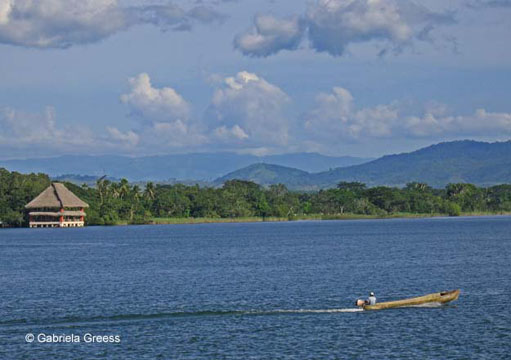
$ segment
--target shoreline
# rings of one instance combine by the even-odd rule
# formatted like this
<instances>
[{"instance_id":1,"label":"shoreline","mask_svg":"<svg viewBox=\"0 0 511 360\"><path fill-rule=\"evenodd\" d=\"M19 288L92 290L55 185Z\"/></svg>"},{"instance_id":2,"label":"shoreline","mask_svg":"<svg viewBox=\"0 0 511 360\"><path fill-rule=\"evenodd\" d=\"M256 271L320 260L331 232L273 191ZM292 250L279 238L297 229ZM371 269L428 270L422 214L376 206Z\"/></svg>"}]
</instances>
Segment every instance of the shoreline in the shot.
<instances>
[{"instance_id":1,"label":"shoreline","mask_svg":"<svg viewBox=\"0 0 511 360\"><path fill-rule=\"evenodd\" d=\"M458 216L450 216L447 214L434 213L436 214L423 214L399 213L384 215L367 215L355 214L333 215L315 215L290 217L268 217L264 218L260 217L221 218L153 218L144 223L130 223L126 221L122 221L112 224L86 224L86 226L95 227L127 226L140 225L148 226L155 225L183 225L206 224L239 223L283 222L304 221L331 221L354 220L379 220L402 219L417 219L438 218L443 217L448 218L471 217L486 217L511 216L511 212L488 213L486 212L470 212L468 213L462 213ZM6 229L29 228L25 226L13 227L0 227L0 231Z\"/></svg>"},{"instance_id":2,"label":"shoreline","mask_svg":"<svg viewBox=\"0 0 511 360\"><path fill-rule=\"evenodd\" d=\"M270 222L314 221L365 220L407 219L419 219L445 217L449 217L453 218L460 217L482 217L505 216L511 216L511 212L493 213L471 212L469 213L462 213L458 216L450 216L447 214L422 214L400 213L385 215L365 215L355 214L333 215L321 215L299 216L290 218L286 217L269 217L265 218L259 217L222 218L156 218L152 219L147 223L138 225L185 225L202 224L225 223L245 223ZM130 224L126 222L121 222L111 226L123 226L136 225L138 224Z\"/></svg>"}]
</instances>

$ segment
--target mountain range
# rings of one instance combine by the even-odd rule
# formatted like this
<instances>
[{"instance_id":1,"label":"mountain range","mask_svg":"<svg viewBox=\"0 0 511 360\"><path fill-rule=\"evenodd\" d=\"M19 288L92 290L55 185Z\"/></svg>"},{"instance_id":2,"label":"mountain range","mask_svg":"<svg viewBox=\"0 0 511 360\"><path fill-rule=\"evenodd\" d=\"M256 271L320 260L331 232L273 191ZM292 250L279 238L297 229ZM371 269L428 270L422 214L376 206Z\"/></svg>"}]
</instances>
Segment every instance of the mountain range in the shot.
<instances>
[{"instance_id":1,"label":"mountain range","mask_svg":"<svg viewBox=\"0 0 511 360\"><path fill-rule=\"evenodd\" d=\"M86 177L96 178L106 175L110 178L125 178L131 181L182 181L186 180L207 181L213 180L228 173L255 163L269 163L303 170L309 172L318 172L336 168L360 164L372 160L368 158L359 158L346 156L336 157L323 155L315 153L299 153L264 156L258 156L246 154L227 153L198 153L137 157L133 157L110 155L95 156L91 155L67 155L50 158L37 158L18 160L0 160L0 166L12 171L17 171L23 173L40 172L45 173L54 178L81 181Z\"/></svg>"},{"instance_id":2,"label":"mountain range","mask_svg":"<svg viewBox=\"0 0 511 360\"><path fill-rule=\"evenodd\" d=\"M511 141L490 143L465 140L437 144L411 152L384 156L375 160L351 157L335 157L312 153L301 153L265 156L260 157L246 154L224 153L204 153L152 156L135 158L109 155L99 156L63 156L51 158L16 160L0 160L0 167L24 173L35 172L43 172L58 180L94 184L97 178L104 175L113 180L123 178L136 182L152 181L156 182L173 183L177 182L221 186L225 181L233 179L250 180L265 186L281 183L294 190L315 190L334 187L341 181L359 181L371 186L383 185L400 187L415 181L429 184L434 187L443 187L449 183L466 182L482 186L489 186L504 183L511 183Z\"/></svg>"},{"instance_id":3,"label":"mountain range","mask_svg":"<svg viewBox=\"0 0 511 360\"><path fill-rule=\"evenodd\" d=\"M267 185L282 183L292 189L311 190L333 187L341 181L359 181L371 186L403 186L410 182L422 182L434 187L443 187L449 183L467 182L482 186L489 186L504 183L511 183L511 141L490 143L465 140L437 144L413 152L384 156L378 159L354 166L342 167L322 172L312 173L284 167L260 163L252 165L228 174L215 180L216 185L231 179L249 180L260 184Z\"/></svg>"}]
</instances>

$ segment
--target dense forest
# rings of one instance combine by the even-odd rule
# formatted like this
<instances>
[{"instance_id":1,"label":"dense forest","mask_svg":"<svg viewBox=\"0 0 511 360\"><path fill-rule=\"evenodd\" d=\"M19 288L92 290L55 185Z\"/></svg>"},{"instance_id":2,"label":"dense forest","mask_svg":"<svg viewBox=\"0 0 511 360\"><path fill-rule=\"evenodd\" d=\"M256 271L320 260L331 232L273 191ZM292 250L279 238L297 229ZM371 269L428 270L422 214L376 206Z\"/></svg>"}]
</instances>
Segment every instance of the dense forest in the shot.
<instances>
[{"instance_id":1,"label":"dense forest","mask_svg":"<svg viewBox=\"0 0 511 360\"><path fill-rule=\"evenodd\" d=\"M112 182L106 179L99 179L95 187L65 183L70 190L90 205L86 212L88 225L110 225L122 223L138 224L151 223L156 218L243 218L248 217L296 219L317 216L324 219L355 215L391 216L398 214L422 214L458 216L464 213L502 213L511 212L511 185L501 185L485 188L463 183L450 184L443 189L435 189L423 183L411 183L402 189L382 186L369 188L358 182L341 182L334 188L317 192L291 192L283 185L261 186L249 181L231 180L217 188L180 185L162 185L147 183L143 186L131 184L125 179L118 182ZM0 222L5 226L22 226L26 224L27 218L24 206L50 184L50 178L44 174L21 174L0 169Z\"/></svg>"}]
</instances>

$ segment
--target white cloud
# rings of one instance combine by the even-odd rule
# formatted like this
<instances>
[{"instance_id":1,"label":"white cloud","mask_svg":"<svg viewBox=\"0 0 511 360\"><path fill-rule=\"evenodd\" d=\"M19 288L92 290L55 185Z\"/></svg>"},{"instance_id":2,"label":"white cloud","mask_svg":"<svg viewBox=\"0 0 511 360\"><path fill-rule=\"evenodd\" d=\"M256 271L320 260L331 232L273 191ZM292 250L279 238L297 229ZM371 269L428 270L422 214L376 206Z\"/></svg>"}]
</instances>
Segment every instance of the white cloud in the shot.
<instances>
[{"instance_id":1,"label":"white cloud","mask_svg":"<svg viewBox=\"0 0 511 360\"><path fill-rule=\"evenodd\" d=\"M188 30L194 22L209 23L223 19L222 15L209 8L201 6L187 11L173 4L122 7L117 0L0 0L0 43L39 48L65 48L73 45L96 42L135 25L147 23L156 25L164 29L182 30L185 26Z\"/></svg>"},{"instance_id":2,"label":"white cloud","mask_svg":"<svg viewBox=\"0 0 511 360\"><path fill-rule=\"evenodd\" d=\"M284 49L292 50L297 48L303 36L304 28L304 24L302 20L297 17L289 19L278 19L270 15L257 15L254 19L254 27L247 32L239 35L235 38L234 43L235 48L239 49L243 54L256 57L265 57L276 53Z\"/></svg>"},{"instance_id":3,"label":"white cloud","mask_svg":"<svg viewBox=\"0 0 511 360\"><path fill-rule=\"evenodd\" d=\"M495 112L479 109L468 115L450 114L446 105L437 103L426 104L423 111L413 113L408 105L396 102L368 107L357 107L355 99L349 91L340 87L333 88L331 92L317 94L315 106L302 116L303 126L292 128L284 114L284 109L290 100L284 91L253 73L241 72L235 76L224 78L223 84L216 87L204 120L176 116L176 109L185 101L188 116L190 106L178 93L167 87L156 88L151 85L148 76L138 76L132 81L133 89L127 96L126 102L131 108L136 107L142 121L133 129L125 131L113 126L106 126L106 132L99 134L76 124L59 124L53 107L47 107L43 112L27 112L8 107L0 109L0 151L5 154L26 154L97 153L114 151L143 154L176 151L237 151L253 153L271 153L287 151L329 151L351 143L370 144L381 138L385 141L400 141L404 139L422 139L423 143L466 138L481 139L502 139L511 136L511 113Z\"/></svg>"},{"instance_id":4,"label":"white cloud","mask_svg":"<svg viewBox=\"0 0 511 360\"><path fill-rule=\"evenodd\" d=\"M241 140L248 139L249 137L242 128L237 125L235 125L231 128L229 128L225 126L223 126L216 128L213 132L214 136L221 140L228 141L234 139Z\"/></svg>"},{"instance_id":5,"label":"white cloud","mask_svg":"<svg viewBox=\"0 0 511 360\"><path fill-rule=\"evenodd\" d=\"M226 18L226 16L218 12L211 8L204 6L200 5L191 9L187 14L190 18L194 19L206 24L211 23L219 23L223 22Z\"/></svg>"},{"instance_id":6,"label":"white cloud","mask_svg":"<svg viewBox=\"0 0 511 360\"><path fill-rule=\"evenodd\" d=\"M392 126L398 119L398 110L392 105L380 105L373 108L366 108L359 110L355 109L353 96L348 90L336 86L330 94L324 93L319 94L316 98L316 107L308 113L304 115L305 124L305 129L312 134L324 138L333 139L341 137L345 139L356 139L364 137L372 137L389 136L392 130Z\"/></svg>"},{"instance_id":7,"label":"white cloud","mask_svg":"<svg viewBox=\"0 0 511 360\"><path fill-rule=\"evenodd\" d=\"M115 0L89 0L85 1L77 0L7 0L9 11L6 16L0 16L4 20L0 21L0 42L31 47L67 47L75 43L87 43L97 41L129 26L129 20L127 14L120 8Z\"/></svg>"},{"instance_id":8,"label":"white cloud","mask_svg":"<svg viewBox=\"0 0 511 360\"><path fill-rule=\"evenodd\" d=\"M193 124L189 124L178 119L171 122L160 122L156 121L146 125L137 130L120 131L116 126L106 126L104 134L93 133L89 128L74 124L61 125L56 121L56 113L53 107L48 107L42 112L31 113L11 108L0 108L0 151L12 154L21 149L26 153L32 151L36 154L89 153L98 153L114 151L123 151L130 152L136 150L143 153L188 148L206 143L208 139Z\"/></svg>"},{"instance_id":9,"label":"white cloud","mask_svg":"<svg viewBox=\"0 0 511 360\"><path fill-rule=\"evenodd\" d=\"M201 132L199 127L195 124L189 124L179 120L172 122L156 122L150 127L144 129L141 135L142 142L141 145L146 148L172 149L181 148L185 148L190 151L198 146L205 144L208 140L206 135Z\"/></svg>"},{"instance_id":10,"label":"white cloud","mask_svg":"<svg viewBox=\"0 0 511 360\"><path fill-rule=\"evenodd\" d=\"M141 147L156 147L160 149L185 147L189 150L201 146L212 149L226 149L255 146L259 144L285 146L289 138L288 131L289 124L283 114L283 108L290 101L288 96L279 88L253 73L243 71L232 77L223 78L221 82L214 82L216 88L205 116L201 121L191 116L191 106L180 94L170 87L154 88L148 74L143 73L129 80L131 88L130 92L121 96L121 101L129 106L131 112L140 122L140 127L131 134L120 132L115 127L108 130L113 139Z\"/></svg>"},{"instance_id":11,"label":"white cloud","mask_svg":"<svg viewBox=\"0 0 511 360\"><path fill-rule=\"evenodd\" d=\"M133 135L129 137L134 141L136 135L137 142L132 141L130 145L157 149L176 148L188 146L197 146L206 142L208 137L201 131L201 125L191 118L191 106L177 91L170 87L157 88L152 85L150 77L147 73L142 73L128 80L132 90L128 93L121 95L121 101L129 106L131 113L141 123L141 127L136 131L132 131Z\"/></svg>"},{"instance_id":12,"label":"white cloud","mask_svg":"<svg viewBox=\"0 0 511 360\"><path fill-rule=\"evenodd\" d=\"M129 150L137 150L143 153L163 152L176 149L180 150L184 149L191 151L199 146L204 144L208 141L207 137L196 128L179 120L172 122L156 122L143 127L135 131L131 130L125 133L114 127L106 127L109 134L107 140L111 143L118 144Z\"/></svg>"},{"instance_id":13,"label":"white cloud","mask_svg":"<svg viewBox=\"0 0 511 360\"><path fill-rule=\"evenodd\" d=\"M107 126L107 131L110 136L111 139L115 141L119 141L122 145L123 144L130 146L135 146L139 143L140 139L139 135L132 131L123 132L116 128L115 127Z\"/></svg>"},{"instance_id":14,"label":"white cloud","mask_svg":"<svg viewBox=\"0 0 511 360\"><path fill-rule=\"evenodd\" d=\"M319 52L326 52L334 56L342 56L350 44L378 41L381 46L381 55L390 49L398 52L415 41L431 41L431 32L436 26L453 23L454 19L452 13L440 13L434 12L421 5L409 0L317 0L309 6L303 17L290 20L280 20L270 16L256 17L253 29L246 33L239 35L235 38L235 45L243 54L251 56L266 56L275 54L284 49L296 49L304 34L307 34L312 48Z\"/></svg>"},{"instance_id":15,"label":"white cloud","mask_svg":"<svg viewBox=\"0 0 511 360\"><path fill-rule=\"evenodd\" d=\"M170 122L178 120L185 121L190 117L190 106L184 98L172 88L168 87L164 87L159 89L152 86L150 76L146 73L142 73L128 80L131 87L131 93L121 95L121 101L126 104L129 105L134 114L152 122L156 121L165 122Z\"/></svg>"},{"instance_id":16,"label":"white cloud","mask_svg":"<svg viewBox=\"0 0 511 360\"><path fill-rule=\"evenodd\" d=\"M13 108L6 108L0 109L0 145L16 148L47 146L53 148L65 148L71 146L86 147L84 146L94 145L95 141L93 135L88 129L78 126L74 126L68 125L64 126L57 124L56 117L56 113L54 107L47 107L43 112L37 113L21 111Z\"/></svg>"},{"instance_id":17,"label":"white cloud","mask_svg":"<svg viewBox=\"0 0 511 360\"><path fill-rule=\"evenodd\" d=\"M316 107L303 116L305 130L314 140L326 142L331 142L341 139L349 141L359 141L375 138L442 138L477 137L511 135L511 113L491 113L479 108L473 115L447 115L446 105L438 104L429 107L423 115L408 115L406 110L397 103L379 105L372 107L356 109L353 97L349 91L336 86L331 93L321 93L316 97Z\"/></svg>"},{"instance_id":18,"label":"white cloud","mask_svg":"<svg viewBox=\"0 0 511 360\"><path fill-rule=\"evenodd\" d=\"M361 42L375 39L379 40L384 39L400 46L411 39L414 33L411 26L402 15L396 1L378 0L361 0L357 1L347 0L319 0L316 4L310 7L307 13L307 17L310 27L309 31L312 47L318 51L324 51L334 55L342 55L347 45L353 42Z\"/></svg>"},{"instance_id":19,"label":"white cloud","mask_svg":"<svg viewBox=\"0 0 511 360\"><path fill-rule=\"evenodd\" d=\"M451 135L468 136L480 135L481 136L488 136L511 135L511 113L492 113L482 109L477 109L474 114L462 116L439 116L429 112L420 117L416 116L408 117L405 121L405 129L412 135L419 137L424 137L449 134Z\"/></svg>"},{"instance_id":20,"label":"white cloud","mask_svg":"<svg viewBox=\"0 0 511 360\"><path fill-rule=\"evenodd\" d=\"M270 83L253 73L244 71L239 73L234 77L226 77L223 85L215 90L207 115L208 125L213 128L215 133L225 135L229 132L238 140L243 140L245 144L261 144L286 145L289 139L289 124L283 113L284 108L290 101L288 95L276 85Z\"/></svg>"},{"instance_id":21,"label":"white cloud","mask_svg":"<svg viewBox=\"0 0 511 360\"><path fill-rule=\"evenodd\" d=\"M7 23L9 21L9 17L12 10L11 0L0 0L0 25Z\"/></svg>"}]
</instances>

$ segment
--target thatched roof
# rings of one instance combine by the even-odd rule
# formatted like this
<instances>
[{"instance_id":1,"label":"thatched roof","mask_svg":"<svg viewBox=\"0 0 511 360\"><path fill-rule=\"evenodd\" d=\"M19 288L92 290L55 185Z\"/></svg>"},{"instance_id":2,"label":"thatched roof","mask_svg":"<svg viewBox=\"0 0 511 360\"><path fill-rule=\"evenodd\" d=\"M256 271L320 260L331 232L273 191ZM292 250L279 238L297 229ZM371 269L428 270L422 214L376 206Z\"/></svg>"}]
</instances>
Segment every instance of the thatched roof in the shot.
<instances>
[{"instance_id":1,"label":"thatched roof","mask_svg":"<svg viewBox=\"0 0 511 360\"><path fill-rule=\"evenodd\" d=\"M24 207L28 209L45 208L85 208L90 206L80 199L70 191L61 183L53 183L47 188L33 200Z\"/></svg>"}]
</instances>

